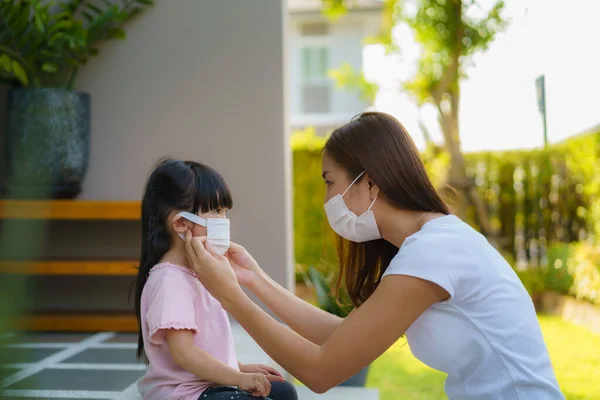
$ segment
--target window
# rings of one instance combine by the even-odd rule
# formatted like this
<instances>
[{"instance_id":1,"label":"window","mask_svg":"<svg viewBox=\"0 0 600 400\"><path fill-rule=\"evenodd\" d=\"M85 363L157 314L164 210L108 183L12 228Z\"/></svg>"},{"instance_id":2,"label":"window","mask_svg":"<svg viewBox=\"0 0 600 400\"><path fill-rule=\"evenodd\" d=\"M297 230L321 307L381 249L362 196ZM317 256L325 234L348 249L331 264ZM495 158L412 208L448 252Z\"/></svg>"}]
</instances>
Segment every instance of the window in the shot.
<instances>
[{"instance_id":1,"label":"window","mask_svg":"<svg viewBox=\"0 0 600 400\"><path fill-rule=\"evenodd\" d=\"M329 67L329 51L328 47L322 46L306 46L301 49L302 75L302 111L306 113L326 113L330 111L330 81L327 75Z\"/></svg>"},{"instance_id":2,"label":"window","mask_svg":"<svg viewBox=\"0 0 600 400\"><path fill-rule=\"evenodd\" d=\"M312 79L327 78L328 60L328 49L325 47L304 47L302 50L303 74L303 78L308 80Z\"/></svg>"}]
</instances>

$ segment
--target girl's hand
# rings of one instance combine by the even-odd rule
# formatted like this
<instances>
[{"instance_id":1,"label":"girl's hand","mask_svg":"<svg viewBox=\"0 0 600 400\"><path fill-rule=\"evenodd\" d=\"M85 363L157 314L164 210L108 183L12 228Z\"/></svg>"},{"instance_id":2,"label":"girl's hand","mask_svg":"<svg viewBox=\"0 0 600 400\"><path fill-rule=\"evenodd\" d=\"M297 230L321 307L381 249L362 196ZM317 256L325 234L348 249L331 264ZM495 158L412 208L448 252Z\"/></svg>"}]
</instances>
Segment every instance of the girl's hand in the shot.
<instances>
[{"instance_id":1,"label":"girl's hand","mask_svg":"<svg viewBox=\"0 0 600 400\"><path fill-rule=\"evenodd\" d=\"M281 373L272 367L260 364L239 364L240 371L246 373L261 373L267 377L270 382L285 382L285 379Z\"/></svg>"},{"instance_id":2,"label":"girl's hand","mask_svg":"<svg viewBox=\"0 0 600 400\"><path fill-rule=\"evenodd\" d=\"M237 386L242 390L246 391L250 393L256 397L265 397L269 395L271 390L271 385L267 378L264 374L260 373L242 373L240 377L240 381Z\"/></svg>"},{"instance_id":3,"label":"girl's hand","mask_svg":"<svg viewBox=\"0 0 600 400\"><path fill-rule=\"evenodd\" d=\"M239 294L243 293L231 266L228 260L224 257L212 252L206 237L192 237L192 232L188 230L185 237L186 245L185 244L186 255L198 278L210 293L219 301L226 297L234 297Z\"/></svg>"},{"instance_id":4,"label":"girl's hand","mask_svg":"<svg viewBox=\"0 0 600 400\"><path fill-rule=\"evenodd\" d=\"M260 268L254 258L249 254L245 248L233 242L230 242L230 246L226 256L229 260L239 283L250 288L256 281L261 272Z\"/></svg>"}]
</instances>

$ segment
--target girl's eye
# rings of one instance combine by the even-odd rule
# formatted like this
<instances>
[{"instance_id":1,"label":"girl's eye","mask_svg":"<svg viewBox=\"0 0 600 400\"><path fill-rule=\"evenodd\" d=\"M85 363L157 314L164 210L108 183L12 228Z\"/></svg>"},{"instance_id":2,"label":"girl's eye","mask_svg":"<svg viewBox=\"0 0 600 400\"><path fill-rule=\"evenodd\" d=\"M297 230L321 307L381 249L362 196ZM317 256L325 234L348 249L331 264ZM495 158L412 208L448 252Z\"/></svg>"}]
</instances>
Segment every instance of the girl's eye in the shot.
<instances>
[{"instance_id":1,"label":"girl's eye","mask_svg":"<svg viewBox=\"0 0 600 400\"><path fill-rule=\"evenodd\" d=\"M329 186L333 183L331 181L327 181L326 179L325 183L328 187Z\"/></svg>"}]
</instances>

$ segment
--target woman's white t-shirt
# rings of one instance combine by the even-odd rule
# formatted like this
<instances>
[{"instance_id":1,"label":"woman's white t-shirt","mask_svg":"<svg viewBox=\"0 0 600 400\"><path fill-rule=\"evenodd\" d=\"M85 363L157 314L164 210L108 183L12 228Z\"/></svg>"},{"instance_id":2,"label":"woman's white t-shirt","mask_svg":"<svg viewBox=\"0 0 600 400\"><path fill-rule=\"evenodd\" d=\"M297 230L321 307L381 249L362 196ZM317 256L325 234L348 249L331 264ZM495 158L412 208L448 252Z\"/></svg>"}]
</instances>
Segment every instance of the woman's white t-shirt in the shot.
<instances>
[{"instance_id":1,"label":"woman's white t-shirt","mask_svg":"<svg viewBox=\"0 0 600 400\"><path fill-rule=\"evenodd\" d=\"M446 290L451 295L448 300L432 305L411 325L406 334L411 351L420 360L431 367L449 374L444 387L449 399L463 400L500 399L504 400L565 399L560 391L530 296L511 267L483 236L455 216L449 215L427 222L420 231L407 238L383 275L406 275L433 282Z\"/></svg>"}]
</instances>

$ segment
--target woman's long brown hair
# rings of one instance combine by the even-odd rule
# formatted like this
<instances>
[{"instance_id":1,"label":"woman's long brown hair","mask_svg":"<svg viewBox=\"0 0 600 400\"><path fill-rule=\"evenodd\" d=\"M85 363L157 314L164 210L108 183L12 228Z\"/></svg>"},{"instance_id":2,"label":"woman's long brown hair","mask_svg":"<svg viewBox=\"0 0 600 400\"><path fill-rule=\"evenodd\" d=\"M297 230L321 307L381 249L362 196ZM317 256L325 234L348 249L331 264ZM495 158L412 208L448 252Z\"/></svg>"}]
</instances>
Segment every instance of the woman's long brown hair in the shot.
<instances>
[{"instance_id":1,"label":"woman's long brown hair","mask_svg":"<svg viewBox=\"0 0 600 400\"><path fill-rule=\"evenodd\" d=\"M398 120L388 114L375 112L366 112L356 117L349 123L333 131L324 148L324 153L348 172L349 180L353 180L365 171L369 177L380 189L380 196L384 196L389 202L400 209L450 214L449 209L435 189L429 178L416 146L405 129ZM382 239L361 243L351 242L338 236L337 250L340 264L340 271L336 289L338 293L344 281L350 299L356 308L370 297L380 283L383 274L398 250L394 245Z\"/></svg>"}]
</instances>

